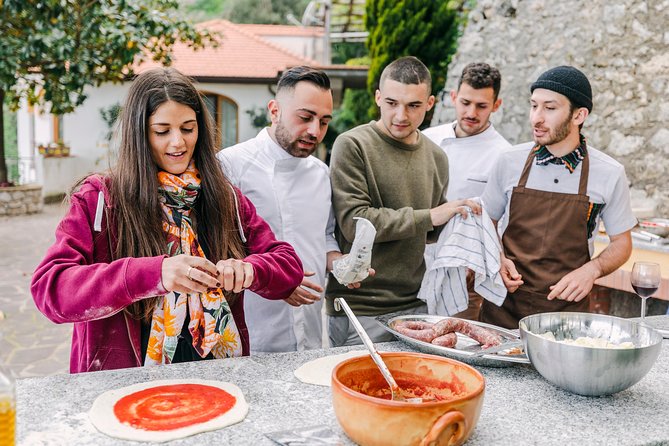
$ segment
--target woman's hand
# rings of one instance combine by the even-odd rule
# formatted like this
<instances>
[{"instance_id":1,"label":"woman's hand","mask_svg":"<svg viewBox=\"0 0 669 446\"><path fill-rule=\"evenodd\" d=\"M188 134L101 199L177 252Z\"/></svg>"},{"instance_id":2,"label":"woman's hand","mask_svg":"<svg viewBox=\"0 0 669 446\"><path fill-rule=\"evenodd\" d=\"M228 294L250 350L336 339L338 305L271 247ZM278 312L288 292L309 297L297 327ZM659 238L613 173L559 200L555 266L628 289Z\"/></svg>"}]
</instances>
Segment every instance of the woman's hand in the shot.
<instances>
[{"instance_id":1,"label":"woman's hand","mask_svg":"<svg viewBox=\"0 0 669 446\"><path fill-rule=\"evenodd\" d=\"M238 293L245 289L249 288L253 282L254 276L254 270L252 264L236 259L228 259L219 261L216 265L217 276L221 285L218 285L226 291L231 291L234 293Z\"/></svg>"},{"instance_id":2,"label":"woman's hand","mask_svg":"<svg viewBox=\"0 0 669 446\"><path fill-rule=\"evenodd\" d=\"M215 288L220 287L220 283L217 278L219 274L216 265L205 258L181 254L173 257L167 257L162 261L161 278L164 288L168 291L175 291L181 293L201 293L206 292L208 288Z\"/></svg>"}]
</instances>

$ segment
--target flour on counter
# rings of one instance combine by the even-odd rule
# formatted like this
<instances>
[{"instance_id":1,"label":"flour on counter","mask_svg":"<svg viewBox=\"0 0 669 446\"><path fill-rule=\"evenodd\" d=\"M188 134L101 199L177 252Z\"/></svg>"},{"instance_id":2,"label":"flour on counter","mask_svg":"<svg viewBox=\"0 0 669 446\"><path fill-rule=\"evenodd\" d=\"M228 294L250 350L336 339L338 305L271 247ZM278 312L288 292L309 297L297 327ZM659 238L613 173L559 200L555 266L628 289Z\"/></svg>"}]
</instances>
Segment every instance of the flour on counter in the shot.
<instances>
[{"instance_id":1,"label":"flour on counter","mask_svg":"<svg viewBox=\"0 0 669 446\"><path fill-rule=\"evenodd\" d=\"M52 414L49 418L54 421L49 424L41 431L37 432L33 431L28 433L25 438L19 443L23 446L59 446L69 444L74 444L83 439L90 434L97 435L97 432L89 420L87 413L83 412L73 416L65 417L58 414ZM94 438L91 436L91 444L94 444Z\"/></svg>"}]
</instances>

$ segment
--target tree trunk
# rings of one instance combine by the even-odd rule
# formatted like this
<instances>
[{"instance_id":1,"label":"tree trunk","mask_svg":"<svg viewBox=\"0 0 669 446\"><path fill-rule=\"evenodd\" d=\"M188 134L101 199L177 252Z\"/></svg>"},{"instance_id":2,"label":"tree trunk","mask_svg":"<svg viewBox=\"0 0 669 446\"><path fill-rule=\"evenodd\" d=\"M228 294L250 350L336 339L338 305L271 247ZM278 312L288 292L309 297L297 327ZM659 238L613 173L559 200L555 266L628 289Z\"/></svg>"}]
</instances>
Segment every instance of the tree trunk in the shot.
<instances>
[{"instance_id":1,"label":"tree trunk","mask_svg":"<svg viewBox=\"0 0 669 446\"><path fill-rule=\"evenodd\" d=\"M3 90L0 90L0 186L8 182L8 171L5 156L4 126L4 99L5 95Z\"/></svg>"}]
</instances>

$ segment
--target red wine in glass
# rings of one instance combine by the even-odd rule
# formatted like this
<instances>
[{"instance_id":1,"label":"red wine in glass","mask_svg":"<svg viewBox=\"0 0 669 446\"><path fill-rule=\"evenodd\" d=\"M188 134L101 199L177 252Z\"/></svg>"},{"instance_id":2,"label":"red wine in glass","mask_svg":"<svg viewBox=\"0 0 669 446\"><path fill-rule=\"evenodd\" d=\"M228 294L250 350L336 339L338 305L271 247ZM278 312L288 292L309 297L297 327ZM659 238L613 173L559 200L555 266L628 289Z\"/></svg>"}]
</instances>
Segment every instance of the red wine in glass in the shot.
<instances>
[{"instance_id":1,"label":"red wine in glass","mask_svg":"<svg viewBox=\"0 0 669 446\"><path fill-rule=\"evenodd\" d=\"M655 287L649 286L638 286L633 284L632 286L636 293L638 295L643 298L647 298L651 296L657 291L658 287L656 285Z\"/></svg>"},{"instance_id":2,"label":"red wine in glass","mask_svg":"<svg viewBox=\"0 0 669 446\"><path fill-rule=\"evenodd\" d=\"M635 262L633 268L631 276L631 284L636 293L642 298L641 317L641 322L645 322L646 306L646 299L656 292L660 284L661 277L659 264L651 262Z\"/></svg>"}]
</instances>

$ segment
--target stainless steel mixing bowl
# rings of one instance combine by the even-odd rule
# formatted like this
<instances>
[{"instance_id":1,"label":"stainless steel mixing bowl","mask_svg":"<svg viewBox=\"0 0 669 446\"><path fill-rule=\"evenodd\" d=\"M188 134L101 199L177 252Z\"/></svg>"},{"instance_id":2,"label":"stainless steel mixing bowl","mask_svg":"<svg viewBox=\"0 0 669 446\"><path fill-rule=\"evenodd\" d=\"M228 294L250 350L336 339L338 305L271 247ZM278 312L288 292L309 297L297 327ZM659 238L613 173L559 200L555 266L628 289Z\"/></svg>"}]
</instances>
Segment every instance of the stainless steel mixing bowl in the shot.
<instances>
[{"instance_id":1,"label":"stainless steel mixing bowl","mask_svg":"<svg viewBox=\"0 0 669 446\"><path fill-rule=\"evenodd\" d=\"M577 394L588 396L608 395L624 390L641 380L654 364L661 350L662 335L650 327L630 320L604 315L584 313L556 312L532 315L524 318L519 322L520 336L524 343L526 353L535 369L548 381L561 388ZM539 335L552 332L557 341L568 339L575 339L581 336L606 339L613 343L632 342L635 347L630 349L595 348L566 344L550 340Z\"/></svg>"}]
</instances>

